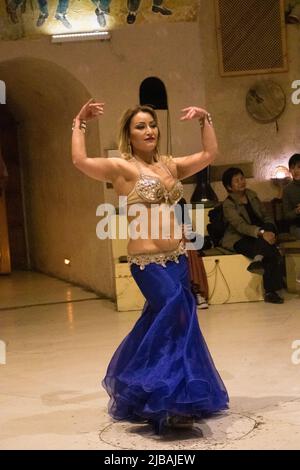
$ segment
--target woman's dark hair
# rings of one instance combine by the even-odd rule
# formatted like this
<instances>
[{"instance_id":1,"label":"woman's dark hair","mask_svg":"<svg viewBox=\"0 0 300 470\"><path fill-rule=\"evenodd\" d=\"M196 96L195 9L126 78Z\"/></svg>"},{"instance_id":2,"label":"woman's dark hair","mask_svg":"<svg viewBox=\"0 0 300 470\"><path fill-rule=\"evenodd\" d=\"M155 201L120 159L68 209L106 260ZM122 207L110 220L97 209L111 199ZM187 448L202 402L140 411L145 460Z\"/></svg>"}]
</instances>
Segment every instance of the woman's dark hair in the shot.
<instances>
[{"instance_id":1,"label":"woman's dark hair","mask_svg":"<svg viewBox=\"0 0 300 470\"><path fill-rule=\"evenodd\" d=\"M244 176L244 174L242 170L240 168L236 167L230 167L224 172L222 178L222 182L224 186L227 191L231 188L232 180L233 177L240 174Z\"/></svg>"},{"instance_id":2,"label":"woman's dark hair","mask_svg":"<svg viewBox=\"0 0 300 470\"><path fill-rule=\"evenodd\" d=\"M297 163L300 163L300 154L295 154L291 156L289 160L289 168L292 169L296 166Z\"/></svg>"}]
</instances>

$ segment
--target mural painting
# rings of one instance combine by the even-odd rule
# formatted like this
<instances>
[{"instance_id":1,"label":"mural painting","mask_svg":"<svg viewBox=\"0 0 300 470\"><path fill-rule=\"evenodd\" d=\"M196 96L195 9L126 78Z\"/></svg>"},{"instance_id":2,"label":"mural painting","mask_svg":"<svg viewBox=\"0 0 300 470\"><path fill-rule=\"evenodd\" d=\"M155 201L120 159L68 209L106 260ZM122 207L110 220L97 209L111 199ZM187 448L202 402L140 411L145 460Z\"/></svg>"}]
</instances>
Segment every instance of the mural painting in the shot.
<instances>
[{"instance_id":1,"label":"mural painting","mask_svg":"<svg viewBox=\"0 0 300 470\"><path fill-rule=\"evenodd\" d=\"M44 35L60 34L66 32L94 31L104 29L110 30L124 26L129 26L147 23L162 22L197 21L198 0L3 0L0 4L0 39L5 40L17 39L25 37L29 38Z\"/></svg>"}]
</instances>

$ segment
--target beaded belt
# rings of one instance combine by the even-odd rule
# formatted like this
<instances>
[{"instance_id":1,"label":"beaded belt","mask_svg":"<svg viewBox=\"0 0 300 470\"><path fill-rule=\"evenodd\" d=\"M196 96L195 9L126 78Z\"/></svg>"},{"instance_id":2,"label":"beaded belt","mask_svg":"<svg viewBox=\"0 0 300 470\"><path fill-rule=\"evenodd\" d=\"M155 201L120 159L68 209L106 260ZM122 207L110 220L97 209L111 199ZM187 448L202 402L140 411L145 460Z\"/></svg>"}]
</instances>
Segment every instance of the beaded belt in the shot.
<instances>
[{"instance_id":1,"label":"beaded belt","mask_svg":"<svg viewBox=\"0 0 300 470\"><path fill-rule=\"evenodd\" d=\"M174 261L179 264L179 256L182 255L188 256L187 251L182 241L181 241L176 249L171 251L158 253L148 253L150 254L144 253L145 254L128 255L127 258L129 265L135 264L139 266L141 270L145 269L145 266L151 263L158 264L166 268L166 261Z\"/></svg>"}]
</instances>

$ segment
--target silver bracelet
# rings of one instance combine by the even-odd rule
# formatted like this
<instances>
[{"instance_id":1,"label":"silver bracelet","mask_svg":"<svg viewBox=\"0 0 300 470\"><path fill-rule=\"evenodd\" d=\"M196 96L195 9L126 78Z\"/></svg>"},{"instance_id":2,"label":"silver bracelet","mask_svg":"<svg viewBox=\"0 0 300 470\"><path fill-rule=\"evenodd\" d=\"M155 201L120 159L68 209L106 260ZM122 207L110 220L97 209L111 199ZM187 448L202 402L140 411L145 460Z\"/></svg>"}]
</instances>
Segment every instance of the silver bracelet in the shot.
<instances>
[{"instance_id":1,"label":"silver bracelet","mask_svg":"<svg viewBox=\"0 0 300 470\"><path fill-rule=\"evenodd\" d=\"M205 120L207 120L207 121L211 127L213 123L211 114L209 113L207 113L204 118L199 118L200 127L203 128L205 124Z\"/></svg>"},{"instance_id":2,"label":"silver bracelet","mask_svg":"<svg viewBox=\"0 0 300 470\"><path fill-rule=\"evenodd\" d=\"M86 130L87 121L85 120L81 120L80 118L79 122L79 126L76 125L76 117L73 121L72 128L72 132L75 129L77 129L81 130L84 134Z\"/></svg>"}]
</instances>

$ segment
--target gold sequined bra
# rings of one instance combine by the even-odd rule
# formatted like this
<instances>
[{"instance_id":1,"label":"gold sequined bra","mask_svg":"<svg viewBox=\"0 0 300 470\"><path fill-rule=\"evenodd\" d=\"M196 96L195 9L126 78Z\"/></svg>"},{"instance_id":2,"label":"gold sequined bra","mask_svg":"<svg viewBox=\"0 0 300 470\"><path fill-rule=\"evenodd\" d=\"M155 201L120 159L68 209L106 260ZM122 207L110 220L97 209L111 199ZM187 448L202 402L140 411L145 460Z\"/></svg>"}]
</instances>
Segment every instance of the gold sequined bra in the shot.
<instances>
[{"instance_id":1,"label":"gold sequined bra","mask_svg":"<svg viewBox=\"0 0 300 470\"><path fill-rule=\"evenodd\" d=\"M156 253L148 253L132 255L128 255L127 258L129 265L135 264L139 266L141 270L144 270L147 265L151 263L159 264L165 268L168 261L174 261L179 264L179 256L183 255L188 256L187 251L185 247L183 242L181 241L176 249L168 252Z\"/></svg>"},{"instance_id":2,"label":"gold sequined bra","mask_svg":"<svg viewBox=\"0 0 300 470\"><path fill-rule=\"evenodd\" d=\"M171 205L177 203L183 196L183 184L177 179L172 187L169 191L159 178L142 172L137 161L138 160L132 159L139 169L140 175L139 179L136 182L134 187L127 196L127 205L130 205L138 203L159 203L164 202ZM174 177L168 167L165 164L164 167L173 178Z\"/></svg>"}]
</instances>

